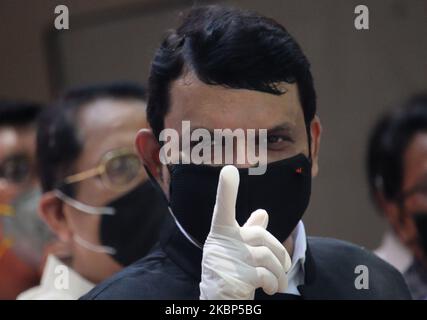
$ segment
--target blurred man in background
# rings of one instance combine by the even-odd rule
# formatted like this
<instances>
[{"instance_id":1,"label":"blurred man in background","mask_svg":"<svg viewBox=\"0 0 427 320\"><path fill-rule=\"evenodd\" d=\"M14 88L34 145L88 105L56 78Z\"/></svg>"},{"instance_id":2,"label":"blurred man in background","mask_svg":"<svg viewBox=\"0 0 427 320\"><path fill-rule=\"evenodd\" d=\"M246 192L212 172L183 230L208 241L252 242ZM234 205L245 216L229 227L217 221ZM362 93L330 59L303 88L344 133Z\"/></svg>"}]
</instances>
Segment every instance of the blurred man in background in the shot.
<instances>
[{"instance_id":1,"label":"blurred man in background","mask_svg":"<svg viewBox=\"0 0 427 320\"><path fill-rule=\"evenodd\" d=\"M20 299L76 299L91 289L93 285L107 278L125 266L144 256L151 248L157 240L158 231L167 211L164 200L151 184L134 149L135 134L139 128L147 126L145 115L145 91L137 85L129 84L108 84L83 88L70 91L42 115L37 136L37 155L43 192L40 204L40 211L43 218L60 240L67 245L68 253L61 256L49 255L40 286L21 294ZM68 286L58 286L58 276L67 276L66 282ZM58 275L58 266L69 266L67 274Z\"/></svg>"},{"instance_id":2,"label":"blurred man in background","mask_svg":"<svg viewBox=\"0 0 427 320\"><path fill-rule=\"evenodd\" d=\"M38 104L22 102L0 101L0 299L15 299L19 293L39 282L43 251L50 235L46 227L37 214L37 208L40 195L35 163L35 148L36 122L42 107Z\"/></svg>"},{"instance_id":3,"label":"blurred man in background","mask_svg":"<svg viewBox=\"0 0 427 320\"><path fill-rule=\"evenodd\" d=\"M401 107L386 115L379 121L374 129L369 143L367 167L371 194L377 207L389 224L389 228L384 237L381 245L376 252L379 256L390 263L403 273L414 299L427 299L427 93L413 97Z\"/></svg>"}]
</instances>

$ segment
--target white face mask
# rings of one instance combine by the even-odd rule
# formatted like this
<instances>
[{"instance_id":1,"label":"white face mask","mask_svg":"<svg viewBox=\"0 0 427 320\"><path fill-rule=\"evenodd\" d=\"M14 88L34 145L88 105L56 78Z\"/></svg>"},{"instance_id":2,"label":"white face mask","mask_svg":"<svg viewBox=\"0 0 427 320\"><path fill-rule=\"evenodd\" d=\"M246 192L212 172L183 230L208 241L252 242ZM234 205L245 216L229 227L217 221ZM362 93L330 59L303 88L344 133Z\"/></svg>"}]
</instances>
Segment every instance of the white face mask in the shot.
<instances>
[{"instance_id":1,"label":"white face mask","mask_svg":"<svg viewBox=\"0 0 427 320\"><path fill-rule=\"evenodd\" d=\"M33 266L38 267L42 261L45 246L54 239L54 235L43 221L38 214L38 206L41 193L40 188L32 188L19 195L13 202L10 207L10 214L2 218L4 230L4 237L12 242L12 250L22 259Z\"/></svg>"},{"instance_id":2,"label":"white face mask","mask_svg":"<svg viewBox=\"0 0 427 320\"><path fill-rule=\"evenodd\" d=\"M55 196L75 209L90 215L114 215L115 213L114 208L108 207L100 207L92 206L85 204L66 195L59 190L54 190ZM78 234L74 234L73 239L75 243L86 249L96 253L100 253L112 255L116 254L116 250L114 248L107 246L98 245L84 239L80 236Z\"/></svg>"}]
</instances>

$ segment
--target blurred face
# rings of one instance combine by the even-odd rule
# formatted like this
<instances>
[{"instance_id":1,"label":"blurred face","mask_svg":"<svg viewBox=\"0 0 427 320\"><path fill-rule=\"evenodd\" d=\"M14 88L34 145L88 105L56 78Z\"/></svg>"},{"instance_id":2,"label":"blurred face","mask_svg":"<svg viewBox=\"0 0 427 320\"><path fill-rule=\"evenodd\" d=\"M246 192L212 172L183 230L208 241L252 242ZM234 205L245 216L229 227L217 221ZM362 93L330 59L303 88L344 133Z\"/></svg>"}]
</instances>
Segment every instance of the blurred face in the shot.
<instances>
[{"instance_id":1,"label":"blurred face","mask_svg":"<svg viewBox=\"0 0 427 320\"><path fill-rule=\"evenodd\" d=\"M37 181L35 173L35 167L34 163L35 153L35 129L31 126L22 127L2 126L0 129L0 205L10 205L16 198L19 194L36 185Z\"/></svg>"},{"instance_id":2,"label":"blurred face","mask_svg":"<svg viewBox=\"0 0 427 320\"><path fill-rule=\"evenodd\" d=\"M407 246L412 250L416 257L422 261L427 262L427 258L419 243L417 231L413 218L414 214L427 214L427 191L425 186L427 185L427 133L418 133L413 138L407 149L403 159L403 180L402 189L404 194L408 193L403 202L403 207L399 213L399 219L393 221L398 234Z\"/></svg>"},{"instance_id":3,"label":"blurred face","mask_svg":"<svg viewBox=\"0 0 427 320\"><path fill-rule=\"evenodd\" d=\"M134 150L134 141L136 133L140 128L146 126L144 111L145 106L142 102L134 100L121 100L101 99L82 109L78 118L79 132L84 142L83 149L80 156L74 165L72 175L86 171L96 167L102 162L104 155L112 151L124 148ZM70 243L72 247L73 268L86 278L93 282L99 282L122 268L109 254L91 251L72 240L75 235L90 243L101 246L100 237L100 215L92 215L79 210L62 201L62 209L66 223L66 229L59 232L62 239ZM141 170L140 176L124 189L117 190L112 188L98 175L74 184L75 190L74 199L84 204L97 207L104 206L127 192L138 184L147 179L145 172ZM113 174L120 174L120 163L117 163L116 170Z\"/></svg>"}]
</instances>

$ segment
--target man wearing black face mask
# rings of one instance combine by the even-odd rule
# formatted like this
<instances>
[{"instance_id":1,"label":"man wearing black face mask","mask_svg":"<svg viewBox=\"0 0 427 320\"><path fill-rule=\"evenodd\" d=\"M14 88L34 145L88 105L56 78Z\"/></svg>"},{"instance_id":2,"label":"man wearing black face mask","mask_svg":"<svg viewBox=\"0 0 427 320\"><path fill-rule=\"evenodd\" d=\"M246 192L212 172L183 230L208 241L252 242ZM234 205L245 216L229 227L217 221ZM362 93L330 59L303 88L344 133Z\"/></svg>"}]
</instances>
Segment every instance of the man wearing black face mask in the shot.
<instances>
[{"instance_id":1,"label":"man wearing black face mask","mask_svg":"<svg viewBox=\"0 0 427 320\"><path fill-rule=\"evenodd\" d=\"M295 41L281 25L255 13L215 6L192 9L179 28L167 37L155 54L149 81L150 92L147 113L152 131L142 129L137 136L137 146L147 170L166 196L175 221L162 239L160 247L148 257L124 270L90 292L85 299L330 299L406 299L409 294L402 278L397 271L367 251L350 244L331 239L307 238L301 218L309 202L312 176L317 175L321 125L316 113L315 93L308 61ZM250 130L255 129L257 144L264 145L266 172L261 175L250 175L250 159L225 161L219 165L193 159L193 151L198 147L187 142L184 121L191 121L190 133L215 135L217 130L244 130L249 142ZM369 271L369 289L361 290L355 282L355 267L365 265ZM170 154L163 149L169 142L164 136L174 137L173 131L180 138L179 156L164 162ZM171 143L171 151L178 144ZM220 144L220 151L228 149Z\"/></svg>"},{"instance_id":2,"label":"man wearing black face mask","mask_svg":"<svg viewBox=\"0 0 427 320\"><path fill-rule=\"evenodd\" d=\"M142 126L146 126L145 111L145 91L137 85L122 83L91 86L69 91L42 114L37 134L37 155L43 193L40 203L40 211L44 220L64 244L66 249L63 255L49 257L44 270L43 280L40 286L29 290L21 295L19 299L76 299L91 289L94 283L102 281L121 269L146 255L157 240L158 232L167 212L167 207L161 195L150 183L134 147L135 131ZM62 265L68 267L68 272L61 276L69 278L61 281L68 284L68 288L56 287L58 274L57 268Z\"/></svg>"},{"instance_id":3,"label":"man wearing black face mask","mask_svg":"<svg viewBox=\"0 0 427 320\"><path fill-rule=\"evenodd\" d=\"M421 94L410 99L401 107L383 116L374 129L369 143L367 167L371 194L376 205L386 219L391 229L385 233L381 246L375 251L379 256L402 272L414 299L427 299L427 178L427 94Z\"/></svg>"}]
</instances>

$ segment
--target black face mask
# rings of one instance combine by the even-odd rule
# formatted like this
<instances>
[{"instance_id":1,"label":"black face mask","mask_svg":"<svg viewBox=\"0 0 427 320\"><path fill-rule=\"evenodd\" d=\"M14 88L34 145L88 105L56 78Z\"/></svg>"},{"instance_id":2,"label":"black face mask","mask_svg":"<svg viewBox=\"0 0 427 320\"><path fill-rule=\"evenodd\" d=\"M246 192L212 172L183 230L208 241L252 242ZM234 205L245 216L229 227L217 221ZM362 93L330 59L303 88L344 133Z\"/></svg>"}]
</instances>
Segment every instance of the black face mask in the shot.
<instances>
[{"instance_id":1,"label":"black face mask","mask_svg":"<svg viewBox=\"0 0 427 320\"><path fill-rule=\"evenodd\" d=\"M267 171L262 175L248 175L248 169L239 169L240 181L236 205L236 219L240 226L244 224L252 212L258 209L265 209L269 215L269 221L267 229L281 242L285 241L296 226L308 206L311 192L311 163L304 154L300 154L294 157L267 164ZM192 239L200 246L204 244L210 229L220 172L223 167L214 167L205 165L183 164L170 166L171 181L170 186L170 208L179 224Z\"/></svg>"},{"instance_id":2,"label":"black face mask","mask_svg":"<svg viewBox=\"0 0 427 320\"><path fill-rule=\"evenodd\" d=\"M420 245L421 245L423 249L426 256L427 256L427 212L423 213L417 213L413 215L414 220L417 230Z\"/></svg>"},{"instance_id":3,"label":"black face mask","mask_svg":"<svg viewBox=\"0 0 427 320\"><path fill-rule=\"evenodd\" d=\"M100 237L102 245L114 248L116 252L113 254L113 258L122 265L126 266L145 256L157 241L160 229L168 210L167 204L162 196L154 187L150 181L146 181L135 188L131 191L108 204L107 207L113 207L116 213L113 215L102 215L100 226Z\"/></svg>"}]
</instances>

